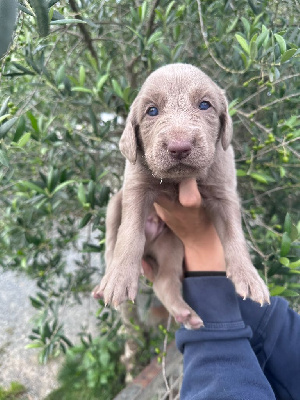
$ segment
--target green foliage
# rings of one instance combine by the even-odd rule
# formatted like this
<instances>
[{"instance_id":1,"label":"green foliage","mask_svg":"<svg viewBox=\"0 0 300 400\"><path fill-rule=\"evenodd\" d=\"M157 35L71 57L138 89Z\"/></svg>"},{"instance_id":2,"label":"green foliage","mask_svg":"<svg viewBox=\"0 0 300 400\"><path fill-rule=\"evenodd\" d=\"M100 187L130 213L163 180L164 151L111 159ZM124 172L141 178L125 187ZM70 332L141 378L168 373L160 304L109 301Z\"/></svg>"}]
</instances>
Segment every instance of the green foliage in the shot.
<instances>
[{"instance_id":1,"label":"green foliage","mask_svg":"<svg viewBox=\"0 0 300 400\"><path fill-rule=\"evenodd\" d=\"M27 389L21 384L18 382L11 382L10 387L7 389L6 389L1 386L0 387L0 400L17 400L17 399L21 400L23 398L24 400L24 397L22 395L26 393Z\"/></svg>"},{"instance_id":2,"label":"green foliage","mask_svg":"<svg viewBox=\"0 0 300 400\"><path fill-rule=\"evenodd\" d=\"M299 9L293 0L256 2L245 0L235 2L219 0L142 1L98 2L93 0L75 1L19 2L20 13L12 46L1 62L0 127L0 266L25 272L36 279L39 289L30 299L38 313L32 336L33 344L41 349L41 361L45 362L50 357L69 350L74 358L73 348L64 334L61 310L91 290L97 272L103 274L103 266L92 264L91 253L103 253L105 238L104 216L109 194L119 188L124 162L118 150L118 141L130 106L146 76L159 66L174 62L191 63L201 68L226 90L230 105L229 109L234 125L234 145L245 232L255 265L268 282L272 294L280 294L291 300L299 293L299 219L299 169L300 131L299 108L300 83L299 56L300 38L298 25ZM77 258L75 267L67 266L66 249L72 249ZM83 360L88 348L81 347L79 359ZM102 346L103 342L92 339L89 345ZM85 237L82 244L78 242L79 234Z\"/></svg>"},{"instance_id":3,"label":"green foliage","mask_svg":"<svg viewBox=\"0 0 300 400\"><path fill-rule=\"evenodd\" d=\"M59 381L61 386L47 397L47 400L71 400L75 399L90 400L112 399L123 388L125 377L125 368L120 362L120 357L123 351L123 346L124 338L117 333L121 325L115 311L111 312L102 306L100 314L102 314L101 332L99 337L93 339L91 335L81 334L81 344L73 347L67 352L65 362L59 374Z\"/></svg>"}]
</instances>

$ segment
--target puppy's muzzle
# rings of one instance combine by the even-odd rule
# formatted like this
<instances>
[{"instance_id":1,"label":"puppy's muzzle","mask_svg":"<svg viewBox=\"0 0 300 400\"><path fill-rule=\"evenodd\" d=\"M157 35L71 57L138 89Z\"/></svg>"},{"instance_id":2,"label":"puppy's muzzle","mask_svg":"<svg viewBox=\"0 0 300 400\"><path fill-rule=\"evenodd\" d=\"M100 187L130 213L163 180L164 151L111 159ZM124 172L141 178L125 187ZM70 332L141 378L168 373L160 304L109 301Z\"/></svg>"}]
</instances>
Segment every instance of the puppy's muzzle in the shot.
<instances>
[{"instance_id":1,"label":"puppy's muzzle","mask_svg":"<svg viewBox=\"0 0 300 400\"><path fill-rule=\"evenodd\" d=\"M185 140L180 140L182 141L172 141L168 143L167 147L167 151L173 159L180 160L185 158L188 157L191 152L192 148L191 144L189 141Z\"/></svg>"}]
</instances>

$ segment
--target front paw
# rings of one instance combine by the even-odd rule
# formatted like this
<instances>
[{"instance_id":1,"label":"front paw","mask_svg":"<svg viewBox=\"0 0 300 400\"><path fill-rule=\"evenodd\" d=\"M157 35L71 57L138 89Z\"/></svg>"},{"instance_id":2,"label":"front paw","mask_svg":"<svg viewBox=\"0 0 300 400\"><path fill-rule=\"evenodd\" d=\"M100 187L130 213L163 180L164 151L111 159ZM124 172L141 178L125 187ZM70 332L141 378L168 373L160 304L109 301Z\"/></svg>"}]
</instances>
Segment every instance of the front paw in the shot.
<instances>
[{"instance_id":1,"label":"front paw","mask_svg":"<svg viewBox=\"0 0 300 400\"><path fill-rule=\"evenodd\" d=\"M267 303L270 304L270 298L269 291L266 284L260 276L254 266L251 264L246 268L240 266L236 268L228 268L227 273L227 277L231 279L235 286L236 291L244 300L248 297L262 305Z\"/></svg>"},{"instance_id":2,"label":"front paw","mask_svg":"<svg viewBox=\"0 0 300 400\"><path fill-rule=\"evenodd\" d=\"M122 274L119 268L116 273L111 267L106 274L102 279L99 285L93 290L92 295L98 299L103 297L105 304L111 304L116 307L128 299L134 301L137 293L138 287L138 280L139 274L132 274L134 273L126 274L124 272L125 268L122 269Z\"/></svg>"}]
</instances>

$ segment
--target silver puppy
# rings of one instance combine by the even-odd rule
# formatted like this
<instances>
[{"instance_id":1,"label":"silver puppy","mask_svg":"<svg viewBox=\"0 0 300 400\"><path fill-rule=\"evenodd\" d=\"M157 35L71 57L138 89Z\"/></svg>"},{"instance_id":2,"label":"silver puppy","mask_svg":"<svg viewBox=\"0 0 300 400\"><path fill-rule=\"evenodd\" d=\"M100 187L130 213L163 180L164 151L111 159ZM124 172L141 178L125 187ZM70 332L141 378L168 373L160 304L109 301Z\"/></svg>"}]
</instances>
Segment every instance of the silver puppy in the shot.
<instances>
[{"instance_id":1,"label":"silver puppy","mask_svg":"<svg viewBox=\"0 0 300 400\"><path fill-rule=\"evenodd\" d=\"M178 322L182 322L187 328L198 329L202 324L202 320L184 301L181 294L182 264L184 255L184 250L181 242L160 220L154 211L153 204L162 193L174 199L178 194L178 183L187 178L196 178L202 198L202 203L212 219L224 248L228 276L234 283L237 293L244 297L249 297L262 304L269 301L268 289L252 264L242 230L239 199L236 189L236 178L233 149L230 144L232 137L232 123L228 111L227 101L223 91L204 73L196 67L185 64L171 64L158 69L148 77L132 105L120 143L120 150L127 160L123 188L111 199L107 213L106 260L106 273L99 286L94 289L94 297L104 297L105 302L117 305L128 299L134 300L137 292L142 258L146 259L155 270L154 290L161 301Z\"/></svg>"}]
</instances>

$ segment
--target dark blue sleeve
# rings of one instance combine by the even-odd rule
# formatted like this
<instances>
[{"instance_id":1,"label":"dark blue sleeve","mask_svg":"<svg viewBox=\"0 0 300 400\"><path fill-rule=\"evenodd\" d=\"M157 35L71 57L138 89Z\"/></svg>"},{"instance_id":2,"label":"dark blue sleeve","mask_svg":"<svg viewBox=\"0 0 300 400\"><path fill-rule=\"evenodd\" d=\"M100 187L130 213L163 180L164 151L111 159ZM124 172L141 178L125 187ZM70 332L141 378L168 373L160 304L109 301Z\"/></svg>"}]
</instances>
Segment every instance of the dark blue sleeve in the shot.
<instances>
[{"instance_id":1,"label":"dark blue sleeve","mask_svg":"<svg viewBox=\"0 0 300 400\"><path fill-rule=\"evenodd\" d=\"M239 299L240 310L245 324L251 326L253 333L250 343L266 376L272 387L277 399L284 400L300 400L300 316L288 307L288 301L278 297L272 297L270 306L261 308L258 304L248 300L244 301Z\"/></svg>"},{"instance_id":2,"label":"dark blue sleeve","mask_svg":"<svg viewBox=\"0 0 300 400\"><path fill-rule=\"evenodd\" d=\"M183 279L183 294L186 301L203 319L205 327L198 330L188 330L181 327L176 334L177 347L182 351L184 359L184 374L181 392L181 400L239 400L243 399L252 400L275 400L274 392L264 374L250 343L252 336L251 324L247 326L242 318L238 299L231 281L224 277L194 277Z\"/></svg>"}]
</instances>

